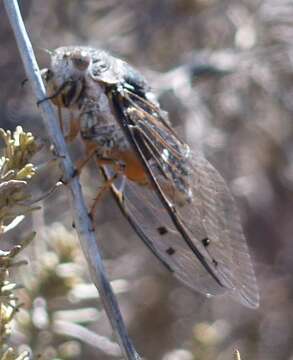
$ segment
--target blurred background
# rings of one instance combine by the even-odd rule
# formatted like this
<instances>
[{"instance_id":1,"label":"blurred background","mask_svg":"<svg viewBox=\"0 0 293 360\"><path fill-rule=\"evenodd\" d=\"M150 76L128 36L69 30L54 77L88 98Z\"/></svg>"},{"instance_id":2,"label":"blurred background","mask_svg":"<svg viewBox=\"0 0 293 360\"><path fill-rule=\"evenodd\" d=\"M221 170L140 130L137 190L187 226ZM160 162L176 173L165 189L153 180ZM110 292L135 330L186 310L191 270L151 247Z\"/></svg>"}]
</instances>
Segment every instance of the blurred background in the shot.
<instances>
[{"instance_id":1,"label":"blurred background","mask_svg":"<svg viewBox=\"0 0 293 360\"><path fill-rule=\"evenodd\" d=\"M22 13L41 67L48 65L48 56L42 49L77 44L103 48L133 64L146 76L159 98L163 108L169 112L171 121L180 131L191 146L200 143L207 157L226 179L236 199L255 266L261 297L260 309L250 310L224 297L209 299L200 294L193 293L172 278L149 252L130 228L109 196L104 196L97 210L98 237L109 276L113 282L127 327L137 349L145 358L154 360L233 359L233 348L239 348L243 359L270 360L293 359L293 279L292 275L293 265L293 201L293 145L292 141L293 87L293 3L289 0L86 0L45 1L28 0L20 2ZM103 359L121 358L115 352L114 339L106 316L90 281L72 224L65 188L60 188L22 226L23 233L35 228L37 236L25 253L30 265L14 271L15 281L25 286L17 295L24 304L18 315L9 341L13 346L32 349L35 358L46 359ZM46 141L37 107L29 85L20 86L25 75L2 4L0 10L0 127L13 130L19 125ZM32 188L36 194L42 193L58 180L60 172L55 164L43 166ZM82 175L84 193L90 201L99 187L97 172L90 166ZM12 233L3 247L16 243L20 231ZM41 151L35 161L42 165L49 151ZM79 146L72 145L72 152L77 159L80 155Z\"/></svg>"}]
</instances>

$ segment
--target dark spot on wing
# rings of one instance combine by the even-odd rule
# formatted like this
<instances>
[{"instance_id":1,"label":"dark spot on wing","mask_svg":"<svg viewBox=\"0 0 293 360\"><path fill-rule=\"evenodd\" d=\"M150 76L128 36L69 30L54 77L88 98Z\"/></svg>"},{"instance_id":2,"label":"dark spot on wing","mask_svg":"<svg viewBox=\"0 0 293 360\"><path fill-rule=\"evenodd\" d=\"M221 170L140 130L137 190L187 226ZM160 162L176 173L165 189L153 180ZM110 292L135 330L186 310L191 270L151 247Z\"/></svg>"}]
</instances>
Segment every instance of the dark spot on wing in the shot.
<instances>
[{"instance_id":1,"label":"dark spot on wing","mask_svg":"<svg viewBox=\"0 0 293 360\"><path fill-rule=\"evenodd\" d=\"M210 239L207 237L202 239L202 243L204 247L208 247L210 243Z\"/></svg>"},{"instance_id":2,"label":"dark spot on wing","mask_svg":"<svg viewBox=\"0 0 293 360\"><path fill-rule=\"evenodd\" d=\"M214 259L213 260L212 259L213 263L215 266L216 268L218 266L218 262Z\"/></svg>"},{"instance_id":3,"label":"dark spot on wing","mask_svg":"<svg viewBox=\"0 0 293 360\"><path fill-rule=\"evenodd\" d=\"M168 231L166 227L162 226L161 226L157 228L157 230L160 235L164 235L168 233Z\"/></svg>"},{"instance_id":4,"label":"dark spot on wing","mask_svg":"<svg viewBox=\"0 0 293 360\"><path fill-rule=\"evenodd\" d=\"M172 255L176 252L175 251L172 247L169 247L166 251L167 254L171 256Z\"/></svg>"}]
</instances>

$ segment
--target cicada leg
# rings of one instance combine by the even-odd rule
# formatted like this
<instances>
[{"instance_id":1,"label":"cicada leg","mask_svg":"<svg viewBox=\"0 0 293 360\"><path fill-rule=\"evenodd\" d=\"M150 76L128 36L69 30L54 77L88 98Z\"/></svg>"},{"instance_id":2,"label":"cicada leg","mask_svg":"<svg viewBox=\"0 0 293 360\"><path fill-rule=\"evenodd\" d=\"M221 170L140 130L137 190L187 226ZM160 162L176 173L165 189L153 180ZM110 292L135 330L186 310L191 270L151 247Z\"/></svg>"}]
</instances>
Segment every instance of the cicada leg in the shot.
<instances>
[{"instance_id":1,"label":"cicada leg","mask_svg":"<svg viewBox=\"0 0 293 360\"><path fill-rule=\"evenodd\" d=\"M68 142L72 142L77 136L80 132L80 120L73 117L70 120L69 131L65 136L65 140L68 144ZM59 115L59 119L61 130L62 128L62 132L64 135L63 126L63 121L62 116L60 117Z\"/></svg>"},{"instance_id":2,"label":"cicada leg","mask_svg":"<svg viewBox=\"0 0 293 360\"><path fill-rule=\"evenodd\" d=\"M98 146L91 143L87 143L86 146L86 154L85 158L83 158L77 161L76 165L76 169L75 171L76 175L79 175L86 164L95 156L97 156L97 152ZM107 158L97 158L99 157L95 158L96 162L99 166L104 165L108 165L115 166L117 162L118 161L113 159Z\"/></svg>"},{"instance_id":3,"label":"cicada leg","mask_svg":"<svg viewBox=\"0 0 293 360\"><path fill-rule=\"evenodd\" d=\"M97 147L98 146L91 145L87 145L86 148L86 154L85 158L78 160L76 164L75 175L80 175L81 172L85 165L96 155Z\"/></svg>"},{"instance_id":4,"label":"cicada leg","mask_svg":"<svg viewBox=\"0 0 293 360\"><path fill-rule=\"evenodd\" d=\"M102 186L99 190L97 194L91 207L90 212L92 218L94 214L99 201L104 193L109 190L115 191L116 196L122 204L123 200L123 194L125 182L125 165L119 161L110 159L102 159L97 159L97 163L101 166L109 165L113 166L114 174L104 182ZM119 176L122 176L122 182L120 187L114 186L114 182L116 181Z\"/></svg>"}]
</instances>

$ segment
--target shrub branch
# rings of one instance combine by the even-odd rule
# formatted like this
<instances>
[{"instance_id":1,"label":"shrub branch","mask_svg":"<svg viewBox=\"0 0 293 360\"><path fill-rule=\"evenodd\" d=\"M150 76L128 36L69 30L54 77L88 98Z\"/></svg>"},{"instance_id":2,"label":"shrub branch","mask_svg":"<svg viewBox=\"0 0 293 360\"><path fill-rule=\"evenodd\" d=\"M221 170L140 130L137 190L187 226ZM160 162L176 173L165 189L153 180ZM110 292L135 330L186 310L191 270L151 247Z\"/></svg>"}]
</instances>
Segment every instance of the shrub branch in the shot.
<instances>
[{"instance_id":1,"label":"shrub branch","mask_svg":"<svg viewBox=\"0 0 293 360\"><path fill-rule=\"evenodd\" d=\"M89 267L92 278L100 294L101 299L119 343L124 357L129 360L140 359L129 338L119 309L117 301L107 278L100 254L92 224L83 198L79 181L77 177L71 178L74 171L74 167L67 150L64 138L58 125L53 107L47 100L40 104L40 109L44 123L48 133L48 136L54 147L56 153L60 160L68 186L73 212L75 227L78 233L81 246ZM37 101L43 100L46 96L46 91L40 75L40 71L34 55L33 49L24 25L17 2L16 0L3 0L9 20L14 33L20 54L25 68L26 74L33 88Z\"/></svg>"}]
</instances>

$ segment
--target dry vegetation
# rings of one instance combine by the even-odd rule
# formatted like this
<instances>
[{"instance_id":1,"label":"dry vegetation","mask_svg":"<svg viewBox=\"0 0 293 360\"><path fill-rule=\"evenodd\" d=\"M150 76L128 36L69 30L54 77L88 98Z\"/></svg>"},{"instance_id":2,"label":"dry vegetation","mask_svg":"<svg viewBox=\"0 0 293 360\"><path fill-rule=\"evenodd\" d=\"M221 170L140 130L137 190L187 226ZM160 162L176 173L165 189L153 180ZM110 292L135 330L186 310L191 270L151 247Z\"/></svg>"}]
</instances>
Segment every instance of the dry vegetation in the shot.
<instances>
[{"instance_id":1,"label":"dry vegetation","mask_svg":"<svg viewBox=\"0 0 293 360\"><path fill-rule=\"evenodd\" d=\"M232 359L234 348L239 348L243 359L285 360L293 358L292 291L293 244L292 199L293 182L292 153L293 78L292 73L292 27L293 5L290 0L124 0L46 1L29 0L22 3L22 10L35 48L54 48L62 45L79 44L105 48L134 64L144 73L159 95L164 108L169 111L172 123L180 128L190 144L201 142L208 157L226 178L237 199L246 233L255 262L261 294L261 305L258 311L248 310L226 298L207 299L184 288L167 274L126 224L109 195L105 196L98 209L96 219L101 234L99 238L108 272L113 282L131 336L139 352L148 359L181 360L213 360ZM1 301L8 326L1 324L0 341L10 344L18 355L27 350L44 359L110 359L117 356L110 327L95 290L90 284L85 263L77 244L65 191L61 188L39 204L43 209L31 213L28 206L26 219L1 237L0 272ZM18 181L16 201L34 199L47 192L61 176L56 162L47 162L51 155L29 85L19 86L25 77L11 31L1 4L0 48L0 127L14 131L17 125L33 133L44 146L31 159L27 158L18 170L32 161L39 170L28 179L26 174L9 180ZM82 176L84 191L90 201L98 188L97 174L90 165ZM38 234L19 257L28 259L28 266L11 267L18 244L25 244L33 228ZM23 212L15 203L6 221L2 221L4 189L0 176L0 231ZM40 49L37 56L44 67L48 59ZM80 144L71 148L75 157L80 157ZM13 282L23 285L24 289L15 290ZM15 359L17 355L13 355L4 359ZM14 314L20 303L22 309ZM11 286L3 290L8 281ZM33 156L35 148L27 155Z\"/></svg>"}]
</instances>

